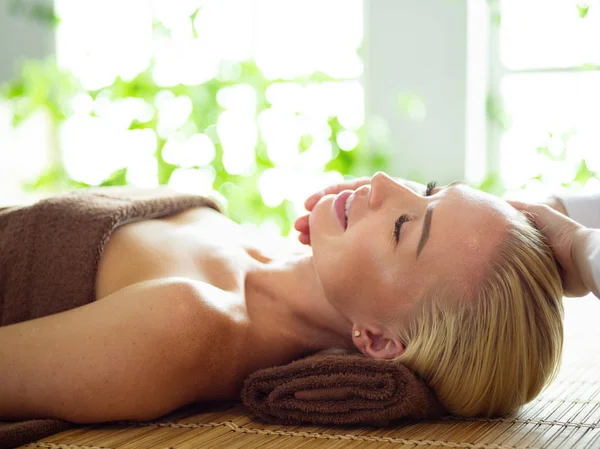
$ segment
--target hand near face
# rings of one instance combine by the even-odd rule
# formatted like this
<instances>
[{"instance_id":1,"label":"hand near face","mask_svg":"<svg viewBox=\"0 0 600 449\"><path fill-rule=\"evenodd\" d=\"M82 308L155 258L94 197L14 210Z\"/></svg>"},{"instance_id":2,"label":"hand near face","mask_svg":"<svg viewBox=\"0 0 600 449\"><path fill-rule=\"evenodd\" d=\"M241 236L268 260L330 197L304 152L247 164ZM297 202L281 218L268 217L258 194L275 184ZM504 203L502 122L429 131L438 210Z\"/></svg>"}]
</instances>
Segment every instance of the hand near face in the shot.
<instances>
[{"instance_id":1,"label":"hand near face","mask_svg":"<svg viewBox=\"0 0 600 449\"><path fill-rule=\"evenodd\" d=\"M331 194L337 194L345 190L355 190L360 187L370 183L370 177L362 177L332 185L313 194L307 198L304 204L305 207L310 213L321 198L326 195ZM303 244L310 245L309 214L305 214L297 219L294 226L300 233L298 239Z\"/></svg>"},{"instance_id":2,"label":"hand near face","mask_svg":"<svg viewBox=\"0 0 600 449\"><path fill-rule=\"evenodd\" d=\"M329 194L337 194L345 190L355 190L364 185L368 185L372 178L367 176L357 178L332 185L309 196L304 203L305 208L310 212L322 197ZM296 219L294 227L300 232L298 239L303 244L310 245L309 213ZM426 186L415 182L397 179L416 192L422 195L425 195Z\"/></svg>"},{"instance_id":3,"label":"hand near face","mask_svg":"<svg viewBox=\"0 0 600 449\"><path fill-rule=\"evenodd\" d=\"M562 268L562 278L564 291L567 296L583 296L590 292L583 281L577 262L579 258L578 253L582 251L579 244L584 237L586 228L546 204L536 204L513 201L507 201L517 209L529 213L538 228L546 237L556 259Z\"/></svg>"}]
</instances>

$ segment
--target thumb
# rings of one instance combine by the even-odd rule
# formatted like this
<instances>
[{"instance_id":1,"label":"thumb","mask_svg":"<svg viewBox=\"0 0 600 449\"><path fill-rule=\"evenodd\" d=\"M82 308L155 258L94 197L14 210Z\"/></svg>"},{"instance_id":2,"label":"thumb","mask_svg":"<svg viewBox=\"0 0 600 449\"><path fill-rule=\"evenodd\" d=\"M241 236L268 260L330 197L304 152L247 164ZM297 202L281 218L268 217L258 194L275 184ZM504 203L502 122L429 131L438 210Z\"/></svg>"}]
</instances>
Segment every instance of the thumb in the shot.
<instances>
[{"instance_id":1,"label":"thumb","mask_svg":"<svg viewBox=\"0 0 600 449\"><path fill-rule=\"evenodd\" d=\"M537 204L524 202L515 200L506 200L510 205L519 211L523 213L538 227L543 224L542 214L544 205Z\"/></svg>"},{"instance_id":2,"label":"thumb","mask_svg":"<svg viewBox=\"0 0 600 449\"><path fill-rule=\"evenodd\" d=\"M513 207L518 210L525 211L529 211L531 206L530 204L521 201L513 200L507 200L508 203Z\"/></svg>"}]
</instances>

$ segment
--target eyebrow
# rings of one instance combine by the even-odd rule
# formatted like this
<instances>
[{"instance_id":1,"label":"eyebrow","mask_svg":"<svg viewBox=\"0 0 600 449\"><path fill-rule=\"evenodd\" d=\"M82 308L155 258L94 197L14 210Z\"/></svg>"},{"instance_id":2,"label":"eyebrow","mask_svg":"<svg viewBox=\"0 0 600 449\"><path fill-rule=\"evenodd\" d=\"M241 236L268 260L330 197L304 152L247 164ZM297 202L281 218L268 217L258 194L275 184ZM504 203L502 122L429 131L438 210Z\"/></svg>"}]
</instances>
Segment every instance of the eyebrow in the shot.
<instances>
[{"instance_id":1,"label":"eyebrow","mask_svg":"<svg viewBox=\"0 0 600 449\"><path fill-rule=\"evenodd\" d=\"M424 246L428 240L430 232L432 216L434 207L429 205L425 214L421 237L418 244L417 253L417 259L422 251ZM464 181L455 181L450 183L443 188L449 188L453 186L462 185L468 184Z\"/></svg>"},{"instance_id":2,"label":"eyebrow","mask_svg":"<svg viewBox=\"0 0 600 449\"><path fill-rule=\"evenodd\" d=\"M423 248L429 237L431 225L432 215L434 207L429 205L425 214L421 237L418 244L417 253L417 260Z\"/></svg>"}]
</instances>

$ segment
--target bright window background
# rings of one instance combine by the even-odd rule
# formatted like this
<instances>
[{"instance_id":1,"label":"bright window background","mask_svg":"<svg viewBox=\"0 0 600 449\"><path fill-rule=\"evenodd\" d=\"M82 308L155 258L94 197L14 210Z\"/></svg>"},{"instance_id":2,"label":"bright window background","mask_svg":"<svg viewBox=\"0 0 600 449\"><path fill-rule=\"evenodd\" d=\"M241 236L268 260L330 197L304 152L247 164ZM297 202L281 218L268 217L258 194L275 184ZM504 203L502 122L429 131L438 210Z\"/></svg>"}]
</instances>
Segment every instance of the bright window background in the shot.
<instances>
[{"instance_id":1,"label":"bright window background","mask_svg":"<svg viewBox=\"0 0 600 449\"><path fill-rule=\"evenodd\" d=\"M171 86L178 83L199 84L218 75L220 63L254 59L267 78L293 79L319 71L336 78L357 79L362 73L362 63L355 52L362 40L362 2L358 0L330 0L323 2L316 0L209 0L205 1L191 0L174 2L166 0L130 0L126 2L90 0L81 1L56 0L56 12L61 20L57 36L57 52L60 64L72 70L88 89L96 89L112 83L117 75L130 80L149 65L152 54L158 59L154 78L160 85ZM152 19L158 20L170 32L170 36L152 36ZM190 16L199 8L199 12L190 21Z\"/></svg>"},{"instance_id":2,"label":"bright window background","mask_svg":"<svg viewBox=\"0 0 600 449\"><path fill-rule=\"evenodd\" d=\"M567 190L566 183L571 192L600 192L600 180L592 176L583 183L573 182L583 159L590 171L600 173L600 2L580 2L569 0L502 0L500 4L500 94L509 123L500 140L500 174L508 192L525 189L517 196L540 200L551 194Z\"/></svg>"},{"instance_id":3,"label":"bright window background","mask_svg":"<svg viewBox=\"0 0 600 449\"><path fill-rule=\"evenodd\" d=\"M178 131L191 115L191 103L187 97L165 92L153 99L158 111L157 135L168 140L162 155L167 162L179 165L168 184L177 190L201 193L211 188L215 175L210 163L214 155L213 138L216 133L224 151L223 163L229 173L247 173L253 169L258 132L266 144L266 151L276 166L261 174L259 185L265 204L275 207L285 199L292 201L298 212L302 212L304 198L318 188L344 179L338 172L323 173L323 167L332 157L328 118L335 115L345 130L336 137L340 150L352 150L358 143L357 131L364 123L364 95L360 80L364 66L357 52L363 37L362 0L180 0L55 0L56 15L60 18L56 38L58 64L72 72L87 90L99 90L112 84L118 76L129 81L148 68L154 57L153 81L160 86L197 85L214 78L225 80L235 79L236 62L254 60L266 79L277 80L265 93L272 106L257 116L256 111L257 94L251 86L241 84L221 89L216 100L224 109L213 127L187 137ZM6 112L0 107L0 131L6 131L0 141L14 150L5 163L12 168L10 179L4 178L0 192L0 204L25 200L19 186L22 181L36 178L44 166L52 138L59 139L64 165L71 178L95 185L119 168L127 167L127 183L142 187L157 186L157 162L152 156L157 147L155 130L128 130L133 120L147 120L153 109L141 99L128 98L115 101L100 95L95 100L83 93L72 98L70 106L75 113L62 124L56 137L47 134L44 114L29 119L13 131L1 121ZM307 134L313 137L310 149L298 152L298 140ZM335 79L328 82L304 82L317 71Z\"/></svg>"}]
</instances>

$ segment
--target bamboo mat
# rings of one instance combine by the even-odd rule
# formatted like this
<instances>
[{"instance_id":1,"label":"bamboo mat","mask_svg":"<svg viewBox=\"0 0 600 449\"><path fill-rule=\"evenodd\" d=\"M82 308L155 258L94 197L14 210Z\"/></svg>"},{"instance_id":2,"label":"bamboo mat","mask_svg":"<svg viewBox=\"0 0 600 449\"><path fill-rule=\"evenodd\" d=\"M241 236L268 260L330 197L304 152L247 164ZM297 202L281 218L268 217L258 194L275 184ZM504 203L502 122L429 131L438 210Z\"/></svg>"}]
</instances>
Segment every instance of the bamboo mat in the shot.
<instances>
[{"instance_id":1,"label":"bamboo mat","mask_svg":"<svg viewBox=\"0 0 600 449\"><path fill-rule=\"evenodd\" d=\"M597 323L600 316L600 301L591 296L583 299L566 299L565 349L561 371L555 382L535 400L523 407L517 415L500 419L467 419L449 418L426 422L408 422L393 428L379 429L368 427L276 426L259 423L240 403L232 403L182 408L158 420L144 423L116 423L76 428L21 447L34 448L108 449L155 448L167 449L212 448L284 449L289 448L404 448L453 448L458 447L496 449L523 448L600 448L600 327Z\"/></svg>"}]
</instances>

